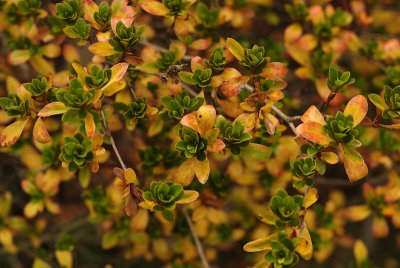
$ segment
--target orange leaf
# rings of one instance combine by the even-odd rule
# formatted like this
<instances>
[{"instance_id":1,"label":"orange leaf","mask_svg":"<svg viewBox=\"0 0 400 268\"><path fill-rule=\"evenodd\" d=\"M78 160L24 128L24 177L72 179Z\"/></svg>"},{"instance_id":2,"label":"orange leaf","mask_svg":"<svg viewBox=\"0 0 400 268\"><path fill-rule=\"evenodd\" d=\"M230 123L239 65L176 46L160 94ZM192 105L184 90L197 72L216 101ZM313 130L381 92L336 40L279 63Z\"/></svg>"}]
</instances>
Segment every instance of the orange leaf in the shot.
<instances>
[{"instance_id":1,"label":"orange leaf","mask_svg":"<svg viewBox=\"0 0 400 268\"><path fill-rule=\"evenodd\" d=\"M352 115L354 120L353 125L356 126L363 120L366 115L368 111L368 103L367 99L363 96L362 95L358 95L358 96L353 97L348 103L344 111L344 115Z\"/></svg>"},{"instance_id":2,"label":"orange leaf","mask_svg":"<svg viewBox=\"0 0 400 268\"><path fill-rule=\"evenodd\" d=\"M304 198L304 203L303 205L306 209L315 203L318 199L318 192L316 188L314 187L310 189L309 190L305 195Z\"/></svg>"},{"instance_id":3,"label":"orange leaf","mask_svg":"<svg viewBox=\"0 0 400 268\"><path fill-rule=\"evenodd\" d=\"M88 112L85 119L85 128L87 136L90 137L93 135L96 129L96 127L93 116L90 112Z\"/></svg>"},{"instance_id":4,"label":"orange leaf","mask_svg":"<svg viewBox=\"0 0 400 268\"><path fill-rule=\"evenodd\" d=\"M224 96L228 97L232 97L237 95L240 91L243 86L248 82L251 77L249 76L242 76L230 80L223 83L221 87L221 92Z\"/></svg>"},{"instance_id":5,"label":"orange leaf","mask_svg":"<svg viewBox=\"0 0 400 268\"><path fill-rule=\"evenodd\" d=\"M1 132L0 137L0 148L3 147L7 147L13 145L19 138L25 126L29 119L30 118L18 121L17 121L13 123L8 126Z\"/></svg>"},{"instance_id":6,"label":"orange leaf","mask_svg":"<svg viewBox=\"0 0 400 268\"><path fill-rule=\"evenodd\" d=\"M330 142L334 141L328 136L323 127L324 126L320 124L315 122L306 122L297 126L296 130L298 134L302 136L308 140L319 144L324 146L328 146Z\"/></svg>"},{"instance_id":7,"label":"orange leaf","mask_svg":"<svg viewBox=\"0 0 400 268\"><path fill-rule=\"evenodd\" d=\"M211 44L211 40L209 39L199 39L194 41L188 46L191 48L195 50L204 50L208 48Z\"/></svg>"},{"instance_id":8,"label":"orange leaf","mask_svg":"<svg viewBox=\"0 0 400 268\"><path fill-rule=\"evenodd\" d=\"M386 237L389 233L389 227L384 217L379 216L375 216L373 220L372 227L372 231L373 237L378 238L382 238Z\"/></svg>"},{"instance_id":9,"label":"orange leaf","mask_svg":"<svg viewBox=\"0 0 400 268\"><path fill-rule=\"evenodd\" d=\"M348 175L350 182L354 182L368 175L368 168L365 163L362 157L355 149L345 145L341 144L340 145L340 151L341 149L344 164L346 173Z\"/></svg>"},{"instance_id":10,"label":"orange leaf","mask_svg":"<svg viewBox=\"0 0 400 268\"><path fill-rule=\"evenodd\" d=\"M268 63L266 67L265 67L260 75L261 76L265 78L274 79L282 79L286 76L287 70L287 68L285 64L278 62L270 62L272 63Z\"/></svg>"},{"instance_id":11,"label":"orange leaf","mask_svg":"<svg viewBox=\"0 0 400 268\"><path fill-rule=\"evenodd\" d=\"M51 138L48 132L44 123L40 117L39 116L35 123L33 130L33 136L36 141L40 143L47 143L51 141Z\"/></svg>"},{"instance_id":12,"label":"orange leaf","mask_svg":"<svg viewBox=\"0 0 400 268\"><path fill-rule=\"evenodd\" d=\"M325 125L325 121L322 114L321 113L316 107L317 106L311 105L308 110L302 115L301 120L303 122L314 122L318 123L322 125Z\"/></svg>"}]
</instances>

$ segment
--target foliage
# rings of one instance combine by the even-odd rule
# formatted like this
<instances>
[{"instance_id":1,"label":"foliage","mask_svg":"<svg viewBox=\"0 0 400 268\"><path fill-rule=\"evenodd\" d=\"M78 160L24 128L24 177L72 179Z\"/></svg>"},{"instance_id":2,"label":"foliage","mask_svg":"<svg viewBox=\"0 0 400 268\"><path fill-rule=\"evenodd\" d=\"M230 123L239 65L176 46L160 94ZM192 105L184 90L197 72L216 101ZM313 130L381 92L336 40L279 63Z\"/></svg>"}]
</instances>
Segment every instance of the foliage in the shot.
<instances>
[{"instance_id":1,"label":"foliage","mask_svg":"<svg viewBox=\"0 0 400 268\"><path fill-rule=\"evenodd\" d=\"M398 167L400 147L400 60L399 21L396 1L210 0L112 0L108 1L74 0L50 1L15 0L0 2L0 190L0 267L62 267L89 266L190 268L216 266L221 267L300 267L311 260L316 267L399 267L396 240L392 233L400 227L400 171ZM373 237L388 239L368 250ZM356 232L352 223L366 224ZM354 260L347 259L350 247L353 251Z\"/></svg>"}]
</instances>

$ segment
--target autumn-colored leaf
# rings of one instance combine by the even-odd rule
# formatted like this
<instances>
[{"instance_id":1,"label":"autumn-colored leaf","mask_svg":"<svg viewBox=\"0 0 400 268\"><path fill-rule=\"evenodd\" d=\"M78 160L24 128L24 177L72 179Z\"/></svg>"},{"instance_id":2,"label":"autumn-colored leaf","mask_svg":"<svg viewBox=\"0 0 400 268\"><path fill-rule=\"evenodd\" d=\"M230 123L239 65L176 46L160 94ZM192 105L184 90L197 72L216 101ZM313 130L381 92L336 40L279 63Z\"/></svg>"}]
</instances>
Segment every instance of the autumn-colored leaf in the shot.
<instances>
[{"instance_id":1,"label":"autumn-colored leaf","mask_svg":"<svg viewBox=\"0 0 400 268\"><path fill-rule=\"evenodd\" d=\"M368 258L368 252L367 248L363 242L361 240L357 239L354 245L353 249L353 253L357 264L360 265Z\"/></svg>"},{"instance_id":2,"label":"autumn-colored leaf","mask_svg":"<svg viewBox=\"0 0 400 268\"><path fill-rule=\"evenodd\" d=\"M42 119L39 117L36 121L33 130L33 138L38 142L43 143L47 143L51 141L51 138Z\"/></svg>"},{"instance_id":3,"label":"autumn-colored leaf","mask_svg":"<svg viewBox=\"0 0 400 268\"><path fill-rule=\"evenodd\" d=\"M25 119L23 119L15 122L6 127L1 133L0 136L0 148L3 147L8 147L14 144L19 138L26 124L29 120L29 118Z\"/></svg>"},{"instance_id":4,"label":"autumn-colored leaf","mask_svg":"<svg viewBox=\"0 0 400 268\"><path fill-rule=\"evenodd\" d=\"M304 197L304 201L303 205L306 209L314 204L318 199L318 192L316 188L314 187L312 188L310 188L307 193L306 193Z\"/></svg>"},{"instance_id":5,"label":"autumn-colored leaf","mask_svg":"<svg viewBox=\"0 0 400 268\"><path fill-rule=\"evenodd\" d=\"M116 53L114 50L114 49L111 44L108 43L110 42L98 42L93 44L88 47L89 51L93 53L94 54L101 56L110 56Z\"/></svg>"},{"instance_id":6,"label":"autumn-colored leaf","mask_svg":"<svg viewBox=\"0 0 400 268\"><path fill-rule=\"evenodd\" d=\"M208 159L207 158L203 161L201 161L196 158L195 158L193 162L193 168L196 176L200 183L205 184L209 176L210 172L210 164Z\"/></svg>"},{"instance_id":7,"label":"autumn-colored leaf","mask_svg":"<svg viewBox=\"0 0 400 268\"><path fill-rule=\"evenodd\" d=\"M142 8L147 12L153 15L158 16L165 16L171 11L161 3L156 1L144 1L141 5Z\"/></svg>"},{"instance_id":8,"label":"autumn-colored leaf","mask_svg":"<svg viewBox=\"0 0 400 268\"><path fill-rule=\"evenodd\" d=\"M31 56L29 50L15 50L8 54L7 59L8 63L12 65L18 65L22 64L26 62L30 59Z\"/></svg>"},{"instance_id":9,"label":"autumn-colored leaf","mask_svg":"<svg viewBox=\"0 0 400 268\"><path fill-rule=\"evenodd\" d=\"M297 126L296 130L298 134L306 139L315 143L317 143L324 146L327 146L333 141L328 135L325 131L322 125L318 123L309 121L301 124Z\"/></svg>"},{"instance_id":10,"label":"autumn-colored leaf","mask_svg":"<svg viewBox=\"0 0 400 268\"><path fill-rule=\"evenodd\" d=\"M51 103L50 103L45 106L39 111L38 116L42 117L46 117L54 115L66 113L64 112L68 111L68 109L63 102L53 102Z\"/></svg>"},{"instance_id":11,"label":"autumn-colored leaf","mask_svg":"<svg viewBox=\"0 0 400 268\"><path fill-rule=\"evenodd\" d=\"M53 64L46 60L41 56L33 56L29 61L30 63L37 73L43 76L47 76L50 73L55 74L55 70Z\"/></svg>"},{"instance_id":12,"label":"autumn-colored leaf","mask_svg":"<svg viewBox=\"0 0 400 268\"><path fill-rule=\"evenodd\" d=\"M268 147L262 144L250 143L250 144L240 149L240 156L245 160L255 162L262 162L268 160L272 153L272 150Z\"/></svg>"},{"instance_id":13,"label":"autumn-colored leaf","mask_svg":"<svg viewBox=\"0 0 400 268\"><path fill-rule=\"evenodd\" d=\"M354 182L368 175L368 168L365 163L361 155L353 148L346 145L340 144L343 160L346 172L349 178L350 182Z\"/></svg>"},{"instance_id":14,"label":"autumn-colored leaf","mask_svg":"<svg viewBox=\"0 0 400 268\"><path fill-rule=\"evenodd\" d=\"M296 251L302 258L306 260L310 260L312 256L313 250L313 246L310 234L309 233L307 226L304 226L298 236L299 240L299 242L296 247Z\"/></svg>"},{"instance_id":15,"label":"autumn-colored leaf","mask_svg":"<svg viewBox=\"0 0 400 268\"><path fill-rule=\"evenodd\" d=\"M370 100L379 110L384 111L388 109L388 105L386 104L384 100L380 95L376 94L369 94L368 96Z\"/></svg>"},{"instance_id":16,"label":"autumn-colored leaf","mask_svg":"<svg viewBox=\"0 0 400 268\"><path fill-rule=\"evenodd\" d=\"M199 195L199 193L195 191L191 190L185 190L184 193L183 197L179 200L176 202L179 204L187 204L192 202L198 199Z\"/></svg>"},{"instance_id":17,"label":"autumn-colored leaf","mask_svg":"<svg viewBox=\"0 0 400 268\"><path fill-rule=\"evenodd\" d=\"M226 45L228 49L231 53L237 60L242 61L244 58L244 48L235 40L231 38L227 38Z\"/></svg>"},{"instance_id":18,"label":"autumn-colored leaf","mask_svg":"<svg viewBox=\"0 0 400 268\"><path fill-rule=\"evenodd\" d=\"M357 126L363 120L366 115L368 111L368 104L367 100L364 96L360 95L353 97L348 103L344 111L344 115L352 115L354 120L353 122L353 126Z\"/></svg>"},{"instance_id":19,"label":"autumn-colored leaf","mask_svg":"<svg viewBox=\"0 0 400 268\"><path fill-rule=\"evenodd\" d=\"M268 79L276 79L276 80L285 78L287 72L287 68L285 64L278 62L270 62L272 63L268 63L266 67L265 67L260 75L261 76Z\"/></svg>"},{"instance_id":20,"label":"autumn-colored leaf","mask_svg":"<svg viewBox=\"0 0 400 268\"><path fill-rule=\"evenodd\" d=\"M269 236L252 241L244 245L243 249L247 252L252 252L267 251L271 249L272 248L271 245L272 242L277 239L277 234L271 234Z\"/></svg>"},{"instance_id":21,"label":"autumn-colored leaf","mask_svg":"<svg viewBox=\"0 0 400 268\"><path fill-rule=\"evenodd\" d=\"M307 110L302 116L301 119L301 121L305 123L308 122L314 122L318 123L322 125L325 125L325 121L322 114L321 113L316 106L312 105Z\"/></svg>"},{"instance_id":22,"label":"autumn-colored leaf","mask_svg":"<svg viewBox=\"0 0 400 268\"><path fill-rule=\"evenodd\" d=\"M240 91L243 86L248 82L251 77L249 76L242 76L230 80L223 83L221 87L221 92L224 96L228 97L232 97L237 95Z\"/></svg>"},{"instance_id":23,"label":"autumn-colored leaf","mask_svg":"<svg viewBox=\"0 0 400 268\"><path fill-rule=\"evenodd\" d=\"M351 206L347 208L346 207L345 213L346 217L350 220L353 221L360 221L366 219L372 212L367 205L357 205L355 206Z\"/></svg>"},{"instance_id":24,"label":"autumn-colored leaf","mask_svg":"<svg viewBox=\"0 0 400 268\"><path fill-rule=\"evenodd\" d=\"M93 135L96 129L96 124L95 126L94 118L92 113L88 112L85 118L85 128L87 136L90 137Z\"/></svg>"}]
</instances>

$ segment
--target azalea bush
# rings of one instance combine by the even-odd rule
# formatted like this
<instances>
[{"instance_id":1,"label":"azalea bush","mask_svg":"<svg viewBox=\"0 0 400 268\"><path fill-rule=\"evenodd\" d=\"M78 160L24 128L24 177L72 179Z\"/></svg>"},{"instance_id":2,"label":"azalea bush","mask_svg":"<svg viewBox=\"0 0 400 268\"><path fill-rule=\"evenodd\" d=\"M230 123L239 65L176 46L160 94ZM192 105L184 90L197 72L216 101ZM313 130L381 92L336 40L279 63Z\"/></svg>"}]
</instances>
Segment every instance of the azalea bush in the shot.
<instances>
[{"instance_id":1,"label":"azalea bush","mask_svg":"<svg viewBox=\"0 0 400 268\"><path fill-rule=\"evenodd\" d=\"M399 267L400 189L400 65L399 14L397 1L263 0L66 0L60 1L2 0L0 8L0 267L157 267L176 268L217 267L389 267Z\"/></svg>"}]
</instances>

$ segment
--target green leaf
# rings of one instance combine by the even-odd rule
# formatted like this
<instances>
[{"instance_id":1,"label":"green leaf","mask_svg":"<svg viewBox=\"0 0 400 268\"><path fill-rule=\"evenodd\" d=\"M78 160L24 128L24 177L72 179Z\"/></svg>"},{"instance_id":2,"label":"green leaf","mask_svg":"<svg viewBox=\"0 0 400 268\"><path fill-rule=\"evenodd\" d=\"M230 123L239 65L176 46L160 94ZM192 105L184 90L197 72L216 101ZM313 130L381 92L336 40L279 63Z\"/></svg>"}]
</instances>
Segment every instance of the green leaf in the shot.
<instances>
[{"instance_id":1,"label":"green leaf","mask_svg":"<svg viewBox=\"0 0 400 268\"><path fill-rule=\"evenodd\" d=\"M183 83L191 85L195 85L195 83L192 78L193 76L193 74L192 73L183 71L184 72L179 72L179 74L178 75L180 79Z\"/></svg>"},{"instance_id":2,"label":"green leaf","mask_svg":"<svg viewBox=\"0 0 400 268\"><path fill-rule=\"evenodd\" d=\"M240 152L240 156L245 160L256 162L261 162L266 161L270 157L272 153L271 149L264 145L254 143L250 143L250 144L246 146L241 148Z\"/></svg>"},{"instance_id":3,"label":"green leaf","mask_svg":"<svg viewBox=\"0 0 400 268\"><path fill-rule=\"evenodd\" d=\"M80 185L84 188L87 188L89 184L91 175L88 167L86 166L79 170L79 181Z\"/></svg>"},{"instance_id":4,"label":"green leaf","mask_svg":"<svg viewBox=\"0 0 400 268\"><path fill-rule=\"evenodd\" d=\"M226 42L227 47L229 51L233 54L236 59L240 61L244 60L245 56L244 55L244 48L235 40L231 38L228 38Z\"/></svg>"},{"instance_id":5,"label":"green leaf","mask_svg":"<svg viewBox=\"0 0 400 268\"><path fill-rule=\"evenodd\" d=\"M273 234L266 237L252 241L244 245L243 249L247 252L256 252L270 250L272 249L272 245L271 247L272 242L276 240L277 238L277 234Z\"/></svg>"},{"instance_id":6,"label":"green leaf","mask_svg":"<svg viewBox=\"0 0 400 268\"><path fill-rule=\"evenodd\" d=\"M116 232L112 230L103 235L102 240L102 248L104 249L108 249L112 248L116 246L118 242L118 236Z\"/></svg>"},{"instance_id":7,"label":"green leaf","mask_svg":"<svg viewBox=\"0 0 400 268\"><path fill-rule=\"evenodd\" d=\"M380 95L376 94L369 94L368 97L370 100L379 110L384 111L388 109L388 105L386 104L384 100Z\"/></svg>"},{"instance_id":8,"label":"green leaf","mask_svg":"<svg viewBox=\"0 0 400 268\"><path fill-rule=\"evenodd\" d=\"M168 221L173 222L175 218L174 212L170 210L163 210L162 212L162 216Z\"/></svg>"}]
</instances>

